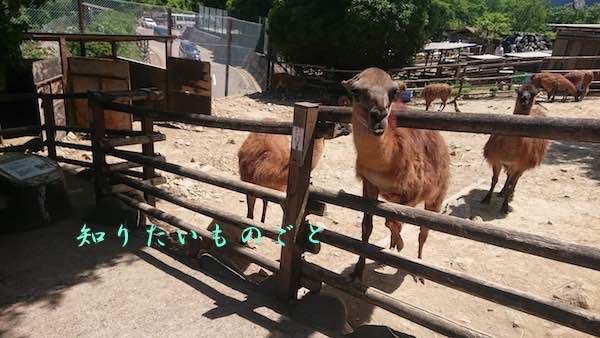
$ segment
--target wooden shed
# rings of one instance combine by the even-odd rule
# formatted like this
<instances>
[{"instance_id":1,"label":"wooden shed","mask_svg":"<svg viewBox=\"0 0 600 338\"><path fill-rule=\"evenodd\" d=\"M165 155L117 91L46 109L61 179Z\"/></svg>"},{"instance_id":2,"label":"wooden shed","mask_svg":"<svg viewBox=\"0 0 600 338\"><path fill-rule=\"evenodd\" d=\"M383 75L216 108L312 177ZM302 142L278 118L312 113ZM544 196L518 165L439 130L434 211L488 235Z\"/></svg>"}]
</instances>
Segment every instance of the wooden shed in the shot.
<instances>
[{"instance_id":1,"label":"wooden shed","mask_svg":"<svg viewBox=\"0 0 600 338\"><path fill-rule=\"evenodd\" d=\"M557 29L557 33L552 56L600 56L600 24L549 24ZM550 60L541 68L546 69L596 69L600 68L600 59L563 60Z\"/></svg>"}]
</instances>

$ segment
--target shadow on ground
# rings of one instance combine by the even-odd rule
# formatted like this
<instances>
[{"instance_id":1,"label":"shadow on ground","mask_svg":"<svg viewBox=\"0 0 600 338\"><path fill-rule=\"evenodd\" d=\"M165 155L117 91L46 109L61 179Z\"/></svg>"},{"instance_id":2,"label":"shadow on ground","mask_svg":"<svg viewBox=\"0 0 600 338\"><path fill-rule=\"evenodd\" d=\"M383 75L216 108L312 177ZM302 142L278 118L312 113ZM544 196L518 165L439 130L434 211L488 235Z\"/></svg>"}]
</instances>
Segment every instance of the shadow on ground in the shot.
<instances>
[{"instance_id":1,"label":"shadow on ground","mask_svg":"<svg viewBox=\"0 0 600 338\"><path fill-rule=\"evenodd\" d=\"M488 191L480 189L474 189L470 191L465 195L450 203L447 207L446 214L457 217L468 219L475 219L479 217L483 221L489 221L506 218L508 216L500 211L504 198L504 197L498 195L499 190L504 182L502 180L499 185L500 187L496 186L496 191L493 195L490 204L484 204L480 202L486 195ZM509 214L512 210L509 203Z\"/></svg>"},{"instance_id":2,"label":"shadow on ground","mask_svg":"<svg viewBox=\"0 0 600 338\"><path fill-rule=\"evenodd\" d=\"M600 144L566 142L552 141L545 159L544 164L556 165L577 163L582 167L588 177L597 181L600 181Z\"/></svg>"}]
</instances>

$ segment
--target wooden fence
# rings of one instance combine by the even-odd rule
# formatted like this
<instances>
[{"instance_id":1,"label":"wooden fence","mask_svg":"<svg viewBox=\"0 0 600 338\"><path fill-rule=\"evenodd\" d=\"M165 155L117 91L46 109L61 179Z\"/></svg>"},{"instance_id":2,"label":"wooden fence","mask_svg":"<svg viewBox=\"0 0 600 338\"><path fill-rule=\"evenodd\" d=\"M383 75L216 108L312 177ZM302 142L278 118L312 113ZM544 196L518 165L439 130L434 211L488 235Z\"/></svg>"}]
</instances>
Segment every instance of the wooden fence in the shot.
<instances>
[{"instance_id":1,"label":"wooden fence","mask_svg":"<svg viewBox=\"0 0 600 338\"><path fill-rule=\"evenodd\" d=\"M584 60L600 60L600 56L564 56L556 57L550 57L525 60L516 58L503 60L497 62L493 61L477 60L457 63L413 66L408 67L388 69L388 71L393 78L405 82L410 90L417 93L421 92L427 84L439 82L451 83L458 87L455 93L456 98L475 96L485 94L494 96L503 93L512 93L512 85L515 79L523 79L527 73L550 72L566 73L577 69L545 69L545 66L555 61ZM291 67L297 70L301 69L300 75L296 70L296 75L308 80L307 86L316 88L333 90L335 88L339 92L343 92L340 83L340 78L346 79L358 74L361 70L336 69L331 67L303 64L289 64L280 65L285 69ZM592 82L590 93L594 94L600 91L600 80ZM467 93L466 87L482 90ZM521 74L516 74L518 70L522 70ZM489 91L494 86L500 87ZM510 87L506 91L503 87ZM594 71L600 71L596 69L590 69Z\"/></svg>"},{"instance_id":2,"label":"wooden fence","mask_svg":"<svg viewBox=\"0 0 600 338\"><path fill-rule=\"evenodd\" d=\"M212 233L155 207L155 197L192 211L239 227L254 226L266 237L275 240L279 234L278 228L222 210L183 199L155 186L156 170L164 171L240 193L252 195L284 206L284 224L295 226L281 238L287 244L282 247L280 263L265 258L245 247L229 246L221 250L228 254L240 256L278 275L276 291L278 298L284 301L295 300L301 286L317 292L324 283L444 335L455 337L488 337L492 336L399 300L371 287L348 284L346 278L326 268L302 260L304 252L318 253L322 246L308 241L309 228L305 218L309 214L322 214L327 203L419 226L425 226L436 231L589 269L600 271L600 249L492 226L488 224L435 213L387 202L379 202L343 192L312 186L310 182L313 141L316 136L331 132L335 123L349 122L351 114L350 108L321 106L307 103L295 104L293 122L268 122L198 115L185 115L113 102L114 96L92 92L88 97L94 123L88 131L93 139L90 147L78 145L76 149L93 150L93 162L85 164L94 168L97 200L111 193L130 206L185 231L195 231L205 242L212 243ZM223 129L291 135L291 151L287 193L173 164L157 157L151 145L160 138L154 138L153 123L159 119ZM600 335L600 318L597 314L459 272L407 257L383 248L328 230L323 230L314 237L321 242L405 271L445 286L596 336ZM600 143L600 119L534 118L510 115L429 113L413 110L395 111L398 126L463 132L523 136L559 140ZM104 128L104 110L134 114L143 121L142 134L114 138L115 132ZM135 144L144 143L143 152L124 151L116 148L126 144ZM121 193L130 189L142 192L147 196L144 202ZM124 160L117 169L106 162L107 155ZM127 171L130 165L143 166L143 175L133 175ZM58 144L49 137L44 143L50 148ZM43 129L52 130L47 120Z\"/></svg>"}]
</instances>

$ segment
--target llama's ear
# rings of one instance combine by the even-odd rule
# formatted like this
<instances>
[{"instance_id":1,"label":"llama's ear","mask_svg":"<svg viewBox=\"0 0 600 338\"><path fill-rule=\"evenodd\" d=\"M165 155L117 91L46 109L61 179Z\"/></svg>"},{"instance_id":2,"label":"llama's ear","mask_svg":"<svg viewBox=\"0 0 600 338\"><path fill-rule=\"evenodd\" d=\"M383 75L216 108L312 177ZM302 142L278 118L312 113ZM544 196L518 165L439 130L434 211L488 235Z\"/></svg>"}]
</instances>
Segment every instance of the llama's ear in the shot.
<instances>
[{"instance_id":1,"label":"llama's ear","mask_svg":"<svg viewBox=\"0 0 600 338\"><path fill-rule=\"evenodd\" d=\"M356 89L354 85L356 80L353 78L351 79L342 81L341 83L344 88L351 94L353 94L355 90Z\"/></svg>"}]
</instances>

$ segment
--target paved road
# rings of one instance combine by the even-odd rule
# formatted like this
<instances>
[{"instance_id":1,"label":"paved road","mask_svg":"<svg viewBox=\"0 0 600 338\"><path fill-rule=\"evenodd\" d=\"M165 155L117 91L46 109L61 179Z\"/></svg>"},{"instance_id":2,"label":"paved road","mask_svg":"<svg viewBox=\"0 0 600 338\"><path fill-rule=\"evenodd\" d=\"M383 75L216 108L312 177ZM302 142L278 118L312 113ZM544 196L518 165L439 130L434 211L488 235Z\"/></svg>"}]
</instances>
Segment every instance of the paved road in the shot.
<instances>
[{"instance_id":1,"label":"paved road","mask_svg":"<svg viewBox=\"0 0 600 338\"><path fill-rule=\"evenodd\" d=\"M245 70L234 67L230 67L229 88L229 95L241 95L255 92L260 90L250 74ZM200 51L202 60L211 62L212 92L212 97L221 97L225 96L225 85L226 65L219 63L213 62L212 58L212 54L210 50L200 47ZM165 44L157 41L149 41L149 47L151 54L151 63L158 66L165 67L166 63ZM179 56L179 48L180 40L178 39L173 42L172 50L172 54L175 58ZM138 27L137 32L144 35L152 35L154 31L142 27ZM174 30L175 36L181 33Z\"/></svg>"}]
</instances>

